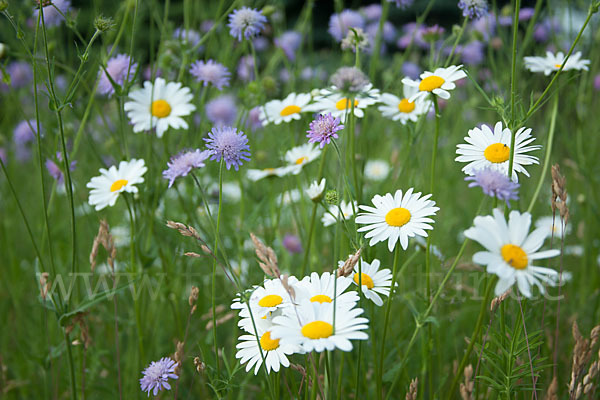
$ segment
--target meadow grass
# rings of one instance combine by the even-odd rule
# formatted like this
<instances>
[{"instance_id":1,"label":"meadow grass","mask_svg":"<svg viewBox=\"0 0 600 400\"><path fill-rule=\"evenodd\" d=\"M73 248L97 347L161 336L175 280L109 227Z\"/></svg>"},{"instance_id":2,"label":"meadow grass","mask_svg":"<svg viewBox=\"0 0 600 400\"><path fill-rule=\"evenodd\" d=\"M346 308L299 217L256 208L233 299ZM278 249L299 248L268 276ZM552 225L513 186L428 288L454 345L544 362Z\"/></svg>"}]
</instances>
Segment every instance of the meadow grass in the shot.
<instances>
[{"instance_id":1,"label":"meadow grass","mask_svg":"<svg viewBox=\"0 0 600 400\"><path fill-rule=\"evenodd\" d=\"M160 398L292 398L461 399L598 398L600 324L599 107L598 2L460 2L383 0L378 8L361 2L203 1L61 1L33 3L0 0L0 161L0 208L1 314L5 316L0 343L0 391L5 398L146 398L156 388ZM473 169L478 186L467 180L456 147L500 123L511 141L494 148L501 177ZM402 229L413 229L407 246L378 231L378 244L363 229L375 212L358 206L377 207L380 221L393 238ZM546 221L543 250L558 249L537 257L514 236L527 236L537 221ZM425 89L426 72L462 74L445 95ZM400 190L410 198L410 188L432 198L382 207L378 197ZM509 282L507 276L533 271L533 264L552 269L540 289L524 278ZM533 72L527 56L543 56L548 49L559 61L532 61L549 69L549 73ZM384 92L407 100L391 107L401 120L386 119ZM533 151L516 154L524 128L531 128ZM497 267L480 253L493 241L499 242ZM406 76L416 69L413 99ZM259 366L246 368L245 348ZM426 219L417 226L418 201ZM163 78L166 92L151 91ZM524 163L523 154L537 157L538 163ZM289 104L272 102L296 94ZM206 72L208 59L220 64ZM518 190L509 177L518 172ZM494 223L510 218L507 229ZM325 177L324 189L315 186Z\"/></svg>"}]
</instances>

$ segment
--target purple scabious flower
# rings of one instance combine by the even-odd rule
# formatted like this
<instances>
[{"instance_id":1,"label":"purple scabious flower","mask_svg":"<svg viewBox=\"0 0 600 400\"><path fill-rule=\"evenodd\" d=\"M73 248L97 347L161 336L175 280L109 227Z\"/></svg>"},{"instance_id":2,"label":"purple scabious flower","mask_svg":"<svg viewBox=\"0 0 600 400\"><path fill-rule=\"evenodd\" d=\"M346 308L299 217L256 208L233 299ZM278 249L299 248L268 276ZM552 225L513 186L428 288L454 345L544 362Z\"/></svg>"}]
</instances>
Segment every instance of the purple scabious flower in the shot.
<instances>
[{"instance_id":1,"label":"purple scabious flower","mask_svg":"<svg viewBox=\"0 0 600 400\"><path fill-rule=\"evenodd\" d=\"M233 96L229 95L222 95L212 100L206 104L205 108L206 118L214 124L219 126L235 124L236 116L237 118L237 107Z\"/></svg>"},{"instance_id":2,"label":"purple scabious flower","mask_svg":"<svg viewBox=\"0 0 600 400\"><path fill-rule=\"evenodd\" d=\"M71 7L71 0L53 0L51 4L43 7L43 11L44 23L47 26L57 26L61 24L64 19L63 15L65 15L70 11ZM39 11L37 5L33 12L33 17L35 21L38 21ZM41 23L41 17L40 19L40 25Z\"/></svg>"},{"instance_id":3,"label":"purple scabious flower","mask_svg":"<svg viewBox=\"0 0 600 400\"><path fill-rule=\"evenodd\" d=\"M239 63L237 69L237 75L241 80L246 81L250 81L254 79L254 59L251 55L247 55L240 58Z\"/></svg>"},{"instance_id":4,"label":"purple scabious flower","mask_svg":"<svg viewBox=\"0 0 600 400\"><path fill-rule=\"evenodd\" d=\"M403 74L408 77L414 80L418 79L421 73L422 73L422 69L415 63L408 61L402 65L401 69Z\"/></svg>"},{"instance_id":5,"label":"purple scabious flower","mask_svg":"<svg viewBox=\"0 0 600 400\"><path fill-rule=\"evenodd\" d=\"M357 93L363 90L369 83L368 77L357 67L340 67L331 77L331 83L338 89L343 92Z\"/></svg>"},{"instance_id":6,"label":"purple scabious flower","mask_svg":"<svg viewBox=\"0 0 600 400\"><path fill-rule=\"evenodd\" d=\"M261 123L260 117L261 111L260 106L256 106L250 110L248 114L248 118L246 122L246 125L253 131L255 131L263 128L262 121Z\"/></svg>"},{"instance_id":7,"label":"purple scabious flower","mask_svg":"<svg viewBox=\"0 0 600 400\"><path fill-rule=\"evenodd\" d=\"M203 83L203 86L208 86L209 83L216 87L217 89L221 90L225 87L229 86L230 73L226 67L221 64L211 59L205 62L203 61L197 61L191 65L189 72L195 77L197 81Z\"/></svg>"},{"instance_id":8,"label":"purple scabious flower","mask_svg":"<svg viewBox=\"0 0 600 400\"><path fill-rule=\"evenodd\" d=\"M184 177L195 168L200 168L205 166L204 161L210 157L210 153L208 150L202 151L197 149L195 150L183 151L176 155L170 158L170 160L167 164L168 168L162 172L163 178L169 180L169 189L173 184L178 177Z\"/></svg>"},{"instance_id":9,"label":"purple scabious flower","mask_svg":"<svg viewBox=\"0 0 600 400\"><path fill-rule=\"evenodd\" d=\"M340 13L331 15L329 25L328 31L337 42L341 42L347 35L350 28L358 28L365 29L365 18L359 13L352 10L344 10Z\"/></svg>"},{"instance_id":10,"label":"purple scabious flower","mask_svg":"<svg viewBox=\"0 0 600 400\"><path fill-rule=\"evenodd\" d=\"M56 181L59 186L64 185L64 174L61 168L55 161L51 159L46 159L45 165L49 173ZM59 163L63 161L62 155L61 151L56 153L56 158ZM69 168L72 172L75 168L77 163L76 161L72 161Z\"/></svg>"},{"instance_id":11,"label":"purple scabious flower","mask_svg":"<svg viewBox=\"0 0 600 400\"><path fill-rule=\"evenodd\" d=\"M26 86L32 81L33 77L33 72L30 64L24 61L14 61L9 64L6 69L6 72L10 78L10 88L14 89L18 89ZM3 74L0 70L0 87L4 90L8 90L8 86L2 82L3 78Z\"/></svg>"},{"instance_id":12,"label":"purple scabious flower","mask_svg":"<svg viewBox=\"0 0 600 400\"><path fill-rule=\"evenodd\" d=\"M302 36L299 32L293 31L286 31L280 36L274 40L275 45L283 50L286 56L290 61L294 61L296 58L296 52L300 46L302 42Z\"/></svg>"},{"instance_id":13,"label":"purple scabious flower","mask_svg":"<svg viewBox=\"0 0 600 400\"><path fill-rule=\"evenodd\" d=\"M510 206L509 200L518 200L518 190L520 186L518 183L514 182L504 173L488 168L484 168L475 172L474 176L467 176L464 181L473 181L467 186L472 187L480 186L485 194L491 197L495 197L506 202L507 206Z\"/></svg>"},{"instance_id":14,"label":"purple scabious flower","mask_svg":"<svg viewBox=\"0 0 600 400\"><path fill-rule=\"evenodd\" d=\"M320 143L319 148L324 148L325 144L329 144L332 138L336 139L339 137L337 132L345 127L341 123L340 118L334 118L330 112L326 115L320 115L310 123L307 133L307 137L309 138L309 143Z\"/></svg>"},{"instance_id":15,"label":"purple scabious flower","mask_svg":"<svg viewBox=\"0 0 600 400\"><path fill-rule=\"evenodd\" d=\"M484 44L480 41L473 41L468 44L463 46L460 54L461 54L461 58L464 64L469 65L478 65L482 63L484 59Z\"/></svg>"},{"instance_id":16,"label":"purple scabious flower","mask_svg":"<svg viewBox=\"0 0 600 400\"><path fill-rule=\"evenodd\" d=\"M99 79L98 86L98 93L111 97L115 92L114 88L107 75L107 73L115 83L122 86L127 80L133 78L137 69L137 63L133 62L132 58L125 54L120 54L108 60L106 68L106 71L101 68L98 75Z\"/></svg>"},{"instance_id":17,"label":"purple scabious flower","mask_svg":"<svg viewBox=\"0 0 600 400\"><path fill-rule=\"evenodd\" d=\"M20 161L25 161L31 157L31 151L26 145L31 142L35 139L37 124L35 119L31 119L29 120L24 120L17 124L13 131L13 140L15 144L15 152L16 158Z\"/></svg>"},{"instance_id":18,"label":"purple scabious flower","mask_svg":"<svg viewBox=\"0 0 600 400\"><path fill-rule=\"evenodd\" d=\"M289 253L293 254L302 253L303 249L301 241L299 237L295 235L291 234L286 234L283 239L282 242L283 246Z\"/></svg>"},{"instance_id":19,"label":"purple scabious flower","mask_svg":"<svg viewBox=\"0 0 600 400\"><path fill-rule=\"evenodd\" d=\"M460 0L458 3L458 8L462 10L463 16L472 20L476 20L484 16L488 13L488 7L487 0Z\"/></svg>"},{"instance_id":20,"label":"purple scabious flower","mask_svg":"<svg viewBox=\"0 0 600 400\"><path fill-rule=\"evenodd\" d=\"M247 136L241 131L238 132L236 128L225 126L223 127L213 127L208 134L209 137L203 139L206 143L211 159L219 162L223 159L228 170L233 166L237 172L243 161L250 161L250 149Z\"/></svg>"},{"instance_id":21,"label":"purple scabious flower","mask_svg":"<svg viewBox=\"0 0 600 400\"><path fill-rule=\"evenodd\" d=\"M157 361L153 362L141 373L144 375L140 380L141 390L148 393L149 397L151 390L155 397L163 388L170 391L171 387L168 381L170 379L178 379L178 377L175 373L175 369L178 364L169 357L164 357Z\"/></svg>"},{"instance_id":22,"label":"purple scabious flower","mask_svg":"<svg viewBox=\"0 0 600 400\"><path fill-rule=\"evenodd\" d=\"M429 49L429 45L423 38L424 27L415 23L408 23L403 26L402 30L403 34L396 42L397 46L402 49L406 49L412 41L419 47L423 49Z\"/></svg>"},{"instance_id":23,"label":"purple scabious flower","mask_svg":"<svg viewBox=\"0 0 600 400\"><path fill-rule=\"evenodd\" d=\"M389 3L394 2L398 8L405 9L413 5L414 0L387 0Z\"/></svg>"},{"instance_id":24,"label":"purple scabious flower","mask_svg":"<svg viewBox=\"0 0 600 400\"><path fill-rule=\"evenodd\" d=\"M477 32L482 36L484 41L489 41L495 33L496 29L496 20L495 16L491 14L488 14L477 20L472 21L470 24L470 30Z\"/></svg>"},{"instance_id":25,"label":"purple scabious flower","mask_svg":"<svg viewBox=\"0 0 600 400\"><path fill-rule=\"evenodd\" d=\"M259 10L247 7L243 7L240 9L236 9L228 16L229 20L228 26L230 29L230 34L239 41L257 36L264 28L265 23L267 22L267 18Z\"/></svg>"},{"instance_id":26,"label":"purple scabious flower","mask_svg":"<svg viewBox=\"0 0 600 400\"><path fill-rule=\"evenodd\" d=\"M196 31L192 29L176 28L173 33L173 38L179 40L185 44L189 45L191 47L195 47L199 43L201 39L201 35Z\"/></svg>"},{"instance_id":27,"label":"purple scabious flower","mask_svg":"<svg viewBox=\"0 0 600 400\"><path fill-rule=\"evenodd\" d=\"M535 9L530 7L524 7L526 8L521 8L519 11L519 20L520 22L527 21L531 19L535 13Z\"/></svg>"},{"instance_id":28,"label":"purple scabious flower","mask_svg":"<svg viewBox=\"0 0 600 400\"><path fill-rule=\"evenodd\" d=\"M382 34L382 38L384 41L389 43L394 41L397 33L395 27L389 21L385 21L383 27ZM374 43L376 36L379 26L379 22L374 22L366 26L366 32Z\"/></svg>"},{"instance_id":29,"label":"purple scabious flower","mask_svg":"<svg viewBox=\"0 0 600 400\"><path fill-rule=\"evenodd\" d=\"M372 22L378 22L381 17L382 13L382 6L379 4L374 3L364 7L360 10L361 12L365 17L367 21Z\"/></svg>"},{"instance_id":30,"label":"purple scabious flower","mask_svg":"<svg viewBox=\"0 0 600 400\"><path fill-rule=\"evenodd\" d=\"M599 74L594 77L594 85L593 83L594 88L596 91L600 91L600 74Z\"/></svg>"}]
</instances>

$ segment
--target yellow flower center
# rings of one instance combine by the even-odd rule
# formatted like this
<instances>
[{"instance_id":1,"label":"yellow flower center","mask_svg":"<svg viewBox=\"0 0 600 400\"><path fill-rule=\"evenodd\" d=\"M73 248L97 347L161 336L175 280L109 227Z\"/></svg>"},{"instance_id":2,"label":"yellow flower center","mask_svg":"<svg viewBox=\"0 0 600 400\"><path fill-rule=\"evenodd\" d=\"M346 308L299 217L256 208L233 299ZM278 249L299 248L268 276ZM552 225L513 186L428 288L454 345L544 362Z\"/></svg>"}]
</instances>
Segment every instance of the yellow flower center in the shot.
<instances>
[{"instance_id":1,"label":"yellow flower center","mask_svg":"<svg viewBox=\"0 0 600 400\"><path fill-rule=\"evenodd\" d=\"M391 210L386 214L385 219L386 223L391 226L400 227L404 225L410 221L411 215L410 211L405 208L399 207Z\"/></svg>"},{"instance_id":2,"label":"yellow flower center","mask_svg":"<svg viewBox=\"0 0 600 400\"><path fill-rule=\"evenodd\" d=\"M263 350L268 351L274 350L278 348L279 346L279 339L272 339L270 333L270 331L266 331L261 337L260 340L260 344Z\"/></svg>"},{"instance_id":3,"label":"yellow flower center","mask_svg":"<svg viewBox=\"0 0 600 400\"><path fill-rule=\"evenodd\" d=\"M489 161L493 163L500 163L504 162L508 160L510 155L510 147L504 144L500 143L495 143L488 146L484 151L484 157Z\"/></svg>"},{"instance_id":4,"label":"yellow flower center","mask_svg":"<svg viewBox=\"0 0 600 400\"><path fill-rule=\"evenodd\" d=\"M302 164L308 160L308 157L304 156L303 156L299 158L295 161L295 164L299 165Z\"/></svg>"},{"instance_id":5,"label":"yellow flower center","mask_svg":"<svg viewBox=\"0 0 600 400\"><path fill-rule=\"evenodd\" d=\"M159 118L164 118L170 115L172 109L168 102L162 99L160 99L152 102L151 109L151 114L156 117Z\"/></svg>"},{"instance_id":6,"label":"yellow flower center","mask_svg":"<svg viewBox=\"0 0 600 400\"><path fill-rule=\"evenodd\" d=\"M349 109L351 108L351 104L350 99L346 98L343 98L336 102L336 105L335 105L338 110L344 110ZM354 103L354 107L357 107L359 103L355 98Z\"/></svg>"},{"instance_id":7,"label":"yellow flower center","mask_svg":"<svg viewBox=\"0 0 600 400\"><path fill-rule=\"evenodd\" d=\"M282 303L283 299L282 297L278 295L272 294L273 295L268 295L262 298L258 303L259 306L264 307L273 307L278 305Z\"/></svg>"},{"instance_id":8,"label":"yellow flower center","mask_svg":"<svg viewBox=\"0 0 600 400\"><path fill-rule=\"evenodd\" d=\"M128 183L128 180L123 179L119 179L112 183L111 188L110 186L110 191L113 192L119 191L122 188Z\"/></svg>"},{"instance_id":9,"label":"yellow flower center","mask_svg":"<svg viewBox=\"0 0 600 400\"><path fill-rule=\"evenodd\" d=\"M422 91L426 91L430 92L434 90L435 89L440 88L445 82L446 81L442 78L437 76L430 76L426 78L425 78L420 82L419 86L419 90Z\"/></svg>"},{"instance_id":10,"label":"yellow flower center","mask_svg":"<svg viewBox=\"0 0 600 400\"><path fill-rule=\"evenodd\" d=\"M281 116L284 117L299 113L301 112L301 108L299 106L293 105L288 105L281 110L280 113Z\"/></svg>"},{"instance_id":11,"label":"yellow flower center","mask_svg":"<svg viewBox=\"0 0 600 400\"><path fill-rule=\"evenodd\" d=\"M561 64L555 64L554 67L558 69L561 69L559 68L563 65Z\"/></svg>"},{"instance_id":12,"label":"yellow flower center","mask_svg":"<svg viewBox=\"0 0 600 400\"><path fill-rule=\"evenodd\" d=\"M312 302L325 303L325 302L330 303L332 302L332 300L329 296L320 294L321 295L316 295L310 298L311 303Z\"/></svg>"},{"instance_id":13,"label":"yellow flower center","mask_svg":"<svg viewBox=\"0 0 600 400\"><path fill-rule=\"evenodd\" d=\"M333 333L333 326L326 322L317 320L309 323L303 326L301 330L302 335L308 338L313 339L317 339L326 338L330 337Z\"/></svg>"},{"instance_id":14,"label":"yellow flower center","mask_svg":"<svg viewBox=\"0 0 600 400\"><path fill-rule=\"evenodd\" d=\"M360 280L362 285L367 286L368 289L372 289L374 287L374 283L372 279L368 274L362 273L361 274L361 278ZM359 274L355 273L353 279L354 281L358 286L359 282Z\"/></svg>"},{"instance_id":15,"label":"yellow flower center","mask_svg":"<svg viewBox=\"0 0 600 400\"><path fill-rule=\"evenodd\" d=\"M407 98L403 98L398 105L398 110L403 113L411 113L415 108L415 104L414 102L410 102Z\"/></svg>"},{"instance_id":16,"label":"yellow flower center","mask_svg":"<svg viewBox=\"0 0 600 400\"><path fill-rule=\"evenodd\" d=\"M501 254L504 260L510 265L514 268L521 270L526 268L528 264L528 258L526 252L520 247L516 245L511 244L507 244L501 247Z\"/></svg>"},{"instance_id":17,"label":"yellow flower center","mask_svg":"<svg viewBox=\"0 0 600 400\"><path fill-rule=\"evenodd\" d=\"M271 173L275 172L275 168L265 168L264 171L267 172Z\"/></svg>"}]
</instances>

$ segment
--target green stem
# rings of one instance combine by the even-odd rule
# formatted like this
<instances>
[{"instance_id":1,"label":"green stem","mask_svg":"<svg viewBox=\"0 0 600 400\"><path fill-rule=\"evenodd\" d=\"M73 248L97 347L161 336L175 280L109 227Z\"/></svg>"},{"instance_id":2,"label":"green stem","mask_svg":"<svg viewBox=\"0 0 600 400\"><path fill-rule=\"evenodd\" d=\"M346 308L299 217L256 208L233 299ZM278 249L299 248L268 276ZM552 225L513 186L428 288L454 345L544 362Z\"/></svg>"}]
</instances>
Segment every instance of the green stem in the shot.
<instances>
[{"instance_id":1,"label":"green stem","mask_svg":"<svg viewBox=\"0 0 600 400\"><path fill-rule=\"evenodd\" d=\"M391 286L390 289L390 294L386 306L383 331L381 342L381 346L379 354L379 368L377 376L377 398L381 399L383 395L382 386L383 367L385 356L385 343L391 310L391 305L393 297L398 274L396 273L399 257L400 247L398 244L395 250L393 265ZM400 273L407 266L417 256L418 252L414 252L403 264L400 269Z\"/></svg>"},{"instance_id":2,"label":"green stem","mask_svg":"<svg viewBox=\"0 0 600 400\"><path fill-rule=\"evenodd\" d=\"M462 37L467 25L467 24L469 20L469 16L465 17L463 23L457 36L454 42L452 49L445 62L445 67L449 67L448 66L452 60L453 57L456 49L459 42Z\"/></svg>"},{"instance_id":3,"label":"green stem","mask_svg":"<svg viewBox=\"0 0 600 400\"><path fill-rule=\"evenodd\" d=\"M547 144L546 145L546 151L544 159L542 171L539 178L534 194L531 200L527 209L530 214L540 193L544 182L544 179L548 172L550 155L552 151L554 133L555 131L557 113L558 109L559 99L558 93L555 97L553 106L552 111Z\"/></svg>"},{"instance_id":4,"label":"green stem","mask_svg":"<svg viewBox=\"0 0 600 400\"><path fill-rule=\"evenodd\" d=\"M386 0L382 0L381 3L382 12L379 21L377 32L376 34L374 48L371 57L369 72L369 77L371 82L374 82L380 56L383 34L384 25L386 21L389 12L389 8L390 2Z\"/></svg>"},{"instance_id":5,"label":"green stem","mask_svg":"<svg viewBox=\"0 0 600 400\"><path fill-rule=\"evenodd\" d=\"M478 318L474 330L472 334L466 351L459 365L449 390L449 398L453 399L456 393L456 389L463 375L464 369L472 352L477 339L480 335L488 305L491 300L495 279L489 279L486 274L484 278L488 281L487 284L484 298L481 303Z\"/></svg>"},{"instance_id":6,"label":"green stem","mask_svg":"<svg viewBox=\"0 0 600 400\"><path fill-rule=\"evenodd\" d=\"M316 216L317 210L319 203L314 202L313 206L309 230L308 235L306 242L302 266L302 276L304 276L309 262L309 258L312 241L316 220ZM319 182L323 177L324 168L325 164L325 158L326 152L328 147L326 146L322 151L318 174L317 175L317 182Z\"/></svg>"},{"instance_id":7,"label":"green stem","mask_svg":"<svg viewBox=\"0 0 600 400\"><path fill-rule=\"evenodd\" d=\"M520 4L520 0L515 0L513 24L512 62L511 63L511 95L510 106L511 118L510 120L511 140L508 170L508 175L509 179L512 179L512 172L513 170L516 134L516 107L515 103L516 95L516 68L517 50L518 28L518 23Z\"/></svg>"},{"instance_id":8,"label":"green stem","mask_svg":"<svg viewBox=\"0 0 600 400\"><path fill-rule=\"evenodd\" d=\"M216 312L216 270L218 250L219 240L220 221L222 206L222 197L223 175L224 159L221 159L219 167L219 197L217 217L217 222L215 232L215 242L214 251L215 257L213 261L211 286L212 290L212 300L211 304L212 308L213 335L214 347L217 371L217 377L220 373L220 367L218 351L217 335Z\"/></svg>"}]
</instances>

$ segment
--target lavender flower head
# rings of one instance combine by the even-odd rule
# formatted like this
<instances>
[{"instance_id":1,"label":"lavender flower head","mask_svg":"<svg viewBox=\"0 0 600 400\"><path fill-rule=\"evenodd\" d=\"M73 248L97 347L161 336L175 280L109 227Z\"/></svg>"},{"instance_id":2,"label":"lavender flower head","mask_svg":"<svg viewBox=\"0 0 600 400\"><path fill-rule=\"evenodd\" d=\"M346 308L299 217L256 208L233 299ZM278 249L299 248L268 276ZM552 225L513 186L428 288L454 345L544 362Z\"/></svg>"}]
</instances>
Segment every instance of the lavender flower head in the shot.
<instances>
[{"instance_id":1,"label":"lavender flower head","mask_svg":"<svg viewBox=\"0 0 600 400\"><path fill-rule=\"evenodd\" d=\"M594 88L596 91L600 91L600 74L599 74L594 77L594 85L593 83Z\"/></svg>"},{"instance_id":2,"label":"lavender flower head","mask_svg":"<svg viewBox=\"0 0 600 400\"><path fill-rule=\"evenodd\" d=\"M264 28L265 23L267 22L267 18L259 10L247 7L241 7L243 8L234 10L229 16L229 21L228 26L230 29L230 34L239 41L242 41L243 37L249 39L258 35Z\"/></svg>"},{"instance_id":3,"label":"lavender flower head","mask_svg":"<svg viewBox=\"0 0 600 400\"><path fill-rule=\"evenodd\" d=\"M195 47L199 43L201 39L201 35L197 31L190 29L176 28L173 33L173 38L179 40L185 44L189 45L191 47Z\"/></svg>"},{"instance_id":4,"label":"lavender flower head","mask_svg":"<svg viewBox=\"0 0 600 400\"><path fill-rule=\"evenodd\" d=\"M237 69L237 74L238 78L244 81L250 81L254 79L254 58L250 55L245 55L240 58L239 63Z\"/></svg>"},{"instance_id":5,"label":"lavender flower head","mask_svg":"<svg viewBox=\"0 0 600 400\"><path fill-rule=\"evenodd\" d=\"M320 143L319 147L322 149L326 144L329 144L332 138L336 139L339 137L337 132L345 127L341 123L340 118L334 118L330 112L326 115L320 115L310 123L307 136L309 139L309 143Z\"/></svg>"},{"instance_id":6,"label":"lavender flower head","mask_svg":"<svg viewBox=\"0 0 600 400\"><path fill-rule=\"evenodd\" d=\"M169 180L169 189L173 184L178 177L184 177L195 168L200 168L205 166L204 161L208 159L210 155L209 150L201 151L197 149L192 151L183 151L172 157L167 164L168 168L162 173L164 179Z\"/></svg>"},{"instance_id":7,"label":"lavender flower head","mask_svg":"<svg viewBox=\"0 0 600 400\"><path fill-rule=\"evenodd\" d=\"M203 83L203 86L208 86L209 83L216 87L217 89L221 90L225 87L229 86L230 73L226 67L219 63L212 60L205 61L197 61L190 66L190 74L195 77L197 81Z\"/></svg>"},{"instance_id":8,"label":"lavender flower head","mask_svg":"<svg viewBox=\"0 0 600 400\"><path fill-rule=\"evenodd\" d=\"M133 78L137 69L137 63L133 62L132 58L125 54L120 54L108 60L106 68L106 71L101 68L98 75L99 79L98 88L98 93L111 97L115 92L114 88L107 75L107 73L115 83L122 86L127 80Z\"/></svg>"},{"instance_id":9,"label":"lavender flower head","mask_svg":"<svg viewBox=\"0 0 600 400\"><path fill-rule=\"evenodd\" d=\"M378 22L381 17L382 13L382 6L379 4L374 3L364 7L360 10L362 14L366 17L367 21L372 22Z\"/></svg>"},{"instance_id":10,"label":"lavender flower head","mask_svg":"<svg viewBox=\"0 0 600 400\"><path fill-rule=\"evenodd\" d=\"M143 376L140 380L141 390L147 392L149 397L151 390L155 397L163 388L167 390L172 389L167 379L178 379L178 377L175 373L175 368L177 367L177 363L168 357L162 357L159 361L153 362L142 372Z\"/></svg>"},{"instance_id":11,"label":"lavender flower head","mask_svg":"<svg viewBox=\"0 0 600 400\"><path fill-rule=\"evenodd\" d=\"M56 181L58 186L60 187L64 185L64 174L61 168L55 161L51 159L46 159L45 165L49 173ZM59 163L62 163L63 160L61 151L56 153L56 158ZM75 169L77 161L71 161L69 169L72 171Z\"/></svg>"},{"instance_id":12,"label":"lavender flower head","mask_svg":"<svg viewBox=\"0 0 600 400\"><path fill-rule=\"evenodd\" d=\"M205 109L206 115L209 121L218 126L229 125L234 125L237 115L237 107L233 96L227 95L222 95L212 100L206 104Z\"/></svg>"},{"instance_id":13,"label":"lavender flower head","mask_svg":"<svg viewBox=\"0 0 600 400\"><path fill-rule=\"evenodd\" d=\"M299 237L295 235L291 234L286 234L283 239L282 242L283 246L289 253L293 254L298 253L302 253L303 249L301 241Z\"/></svg>"},{"instance_id":14,"label":"lavender flower head","mask_svg":"<svg viewBox=\"0 0 600 400\"><path fill-rule=\"evenodd\" d=\"M64 19L63 15L65 15L70 11L71 5L71 0L53 0L51 4L44 6L43 9L44 24L47 26L57 26L61 24ZM38 20L39 12L37 5L33 12L33 17L36 22ZM41 16L40 18L40 25L41 23Z\"/></svg>"},{"instance_id":15,"label":"lavender flower head","mask_svg":"<svg viewBox=\"0 0 600 400\"><path fill-rule=\"evenodd\" d=\"M463 11L463 16L472 20L476 20L484 16L488 13L488 5L487 0L460 0L457 7Z\"/></svg>"},{"instance_id":16,"label":"lavender flower head","mask_svg":"<svg viewBox=\"0 0 600 400\"><path fill-rule=\"evenodd\" d=\"M364 89L369 83L367 76L359 69L355 67L340 67L331 77L331 83L338 89L343 92L350 92L357 93Z\"/></svg>"},{"instance_id":17,"label":"lavender flower head","mask_svg":"<svg viewBox=\"0 0 600 400\"><path fill-rule=\"evenodd\" d=\"M420 74L422 73L422 69L416 64L412 62L408 61L407 61L402 65L401 69L403 74L408 77L414 80L418 79Z\"/></svg>"},{"instance_id":18,"label":"lavender flower head","mask_svg":"<svg viewBox=\"0 0 600 400\"><path fill-rule=\"evenodd\" d=\"M20 161L24 161L30 158L31 154L31 150L26 145L31 142L35 139L37 124L35 119L21 121L15 128L13 132L13 140L15 144L15 152L16 158Z\"/></svg>"},{"instance_id":19,"label":"lavender flower head","mask_svg":"<svg viewBox=\"0 0 600 400\"><path fill-rule=\"evenodd\" d=\"M473 176L467 176L464 181L473 181L467 186L472 187L480 186L485 194L491 197L495 197L506 202L507 206L510 206L509 201L512 200L518 200L518 190L520 186L518 183L514 182L504 173L488 168L482 168L484 169L477 170Z\"/></svg>"},{"instance_id":20,"label":"lavender flower head","mask_svg":"<svg viewBox=\"0 0 600 400\"><path fill-rule=\"evenodd\" d=\"M387 0L389 3L394 2L398 8L405 9L413 5L414 0Z\"/></svg>"},{"instance_id":21,"label":"lavender flower head","mask_svg":"<svg viewBox=\"0 0 600 400\"><path fill-rule=\"evenodd\" d=\"M299 32L293 31L286 31L280 36L274 40L276 46L282 49L286 56L290 61L294 61L296 57L296 52L300 46L302 42L302 36Z\"/></svg>"},{"instance_id":22,"label":"lavender flower head","mask_svg":"<svg viewBox=\"0 0 600 400\"><path fill-rule=\"evenodd\" d=\"M13 89L18 89L26 86L32 81L33 77L33 72L31 67L29 63L25 61L14 61L9 64L6 68L6 72L10 78L10 87ZM0 87L3 91L8 90L8 86L3 82L4 78L4 74L0 70Z\"/></svg>"},{"instance_id":23,"label":"lavender flower head","mask_svg":"<svg viewBox=\"0 0 600 400\"><path fill-rule=\"evenodd\" d=\"M250 161L250 148L248 144L248 138L242 131L238 132L236 128L225 126L223 127L213 127L207 138L202 139L207 142L206 147L209 149L210 159L220 162L223 159L228 170L233 166L237 172L243 161Z\"/></svg>"},{"instance_id":24,"label":"lavender flower head","mask_svg":"<svg viewBox=\"0 0 600 400\"><path fill-rule=\"evenodd\" d=\"M340 13L331 15L329 23L328 31L337 42L341 42L346 36L350 28L358 28L365 29L365 18L359 13L352 10L345 10Z\"/></svg>"}]
</instances>

